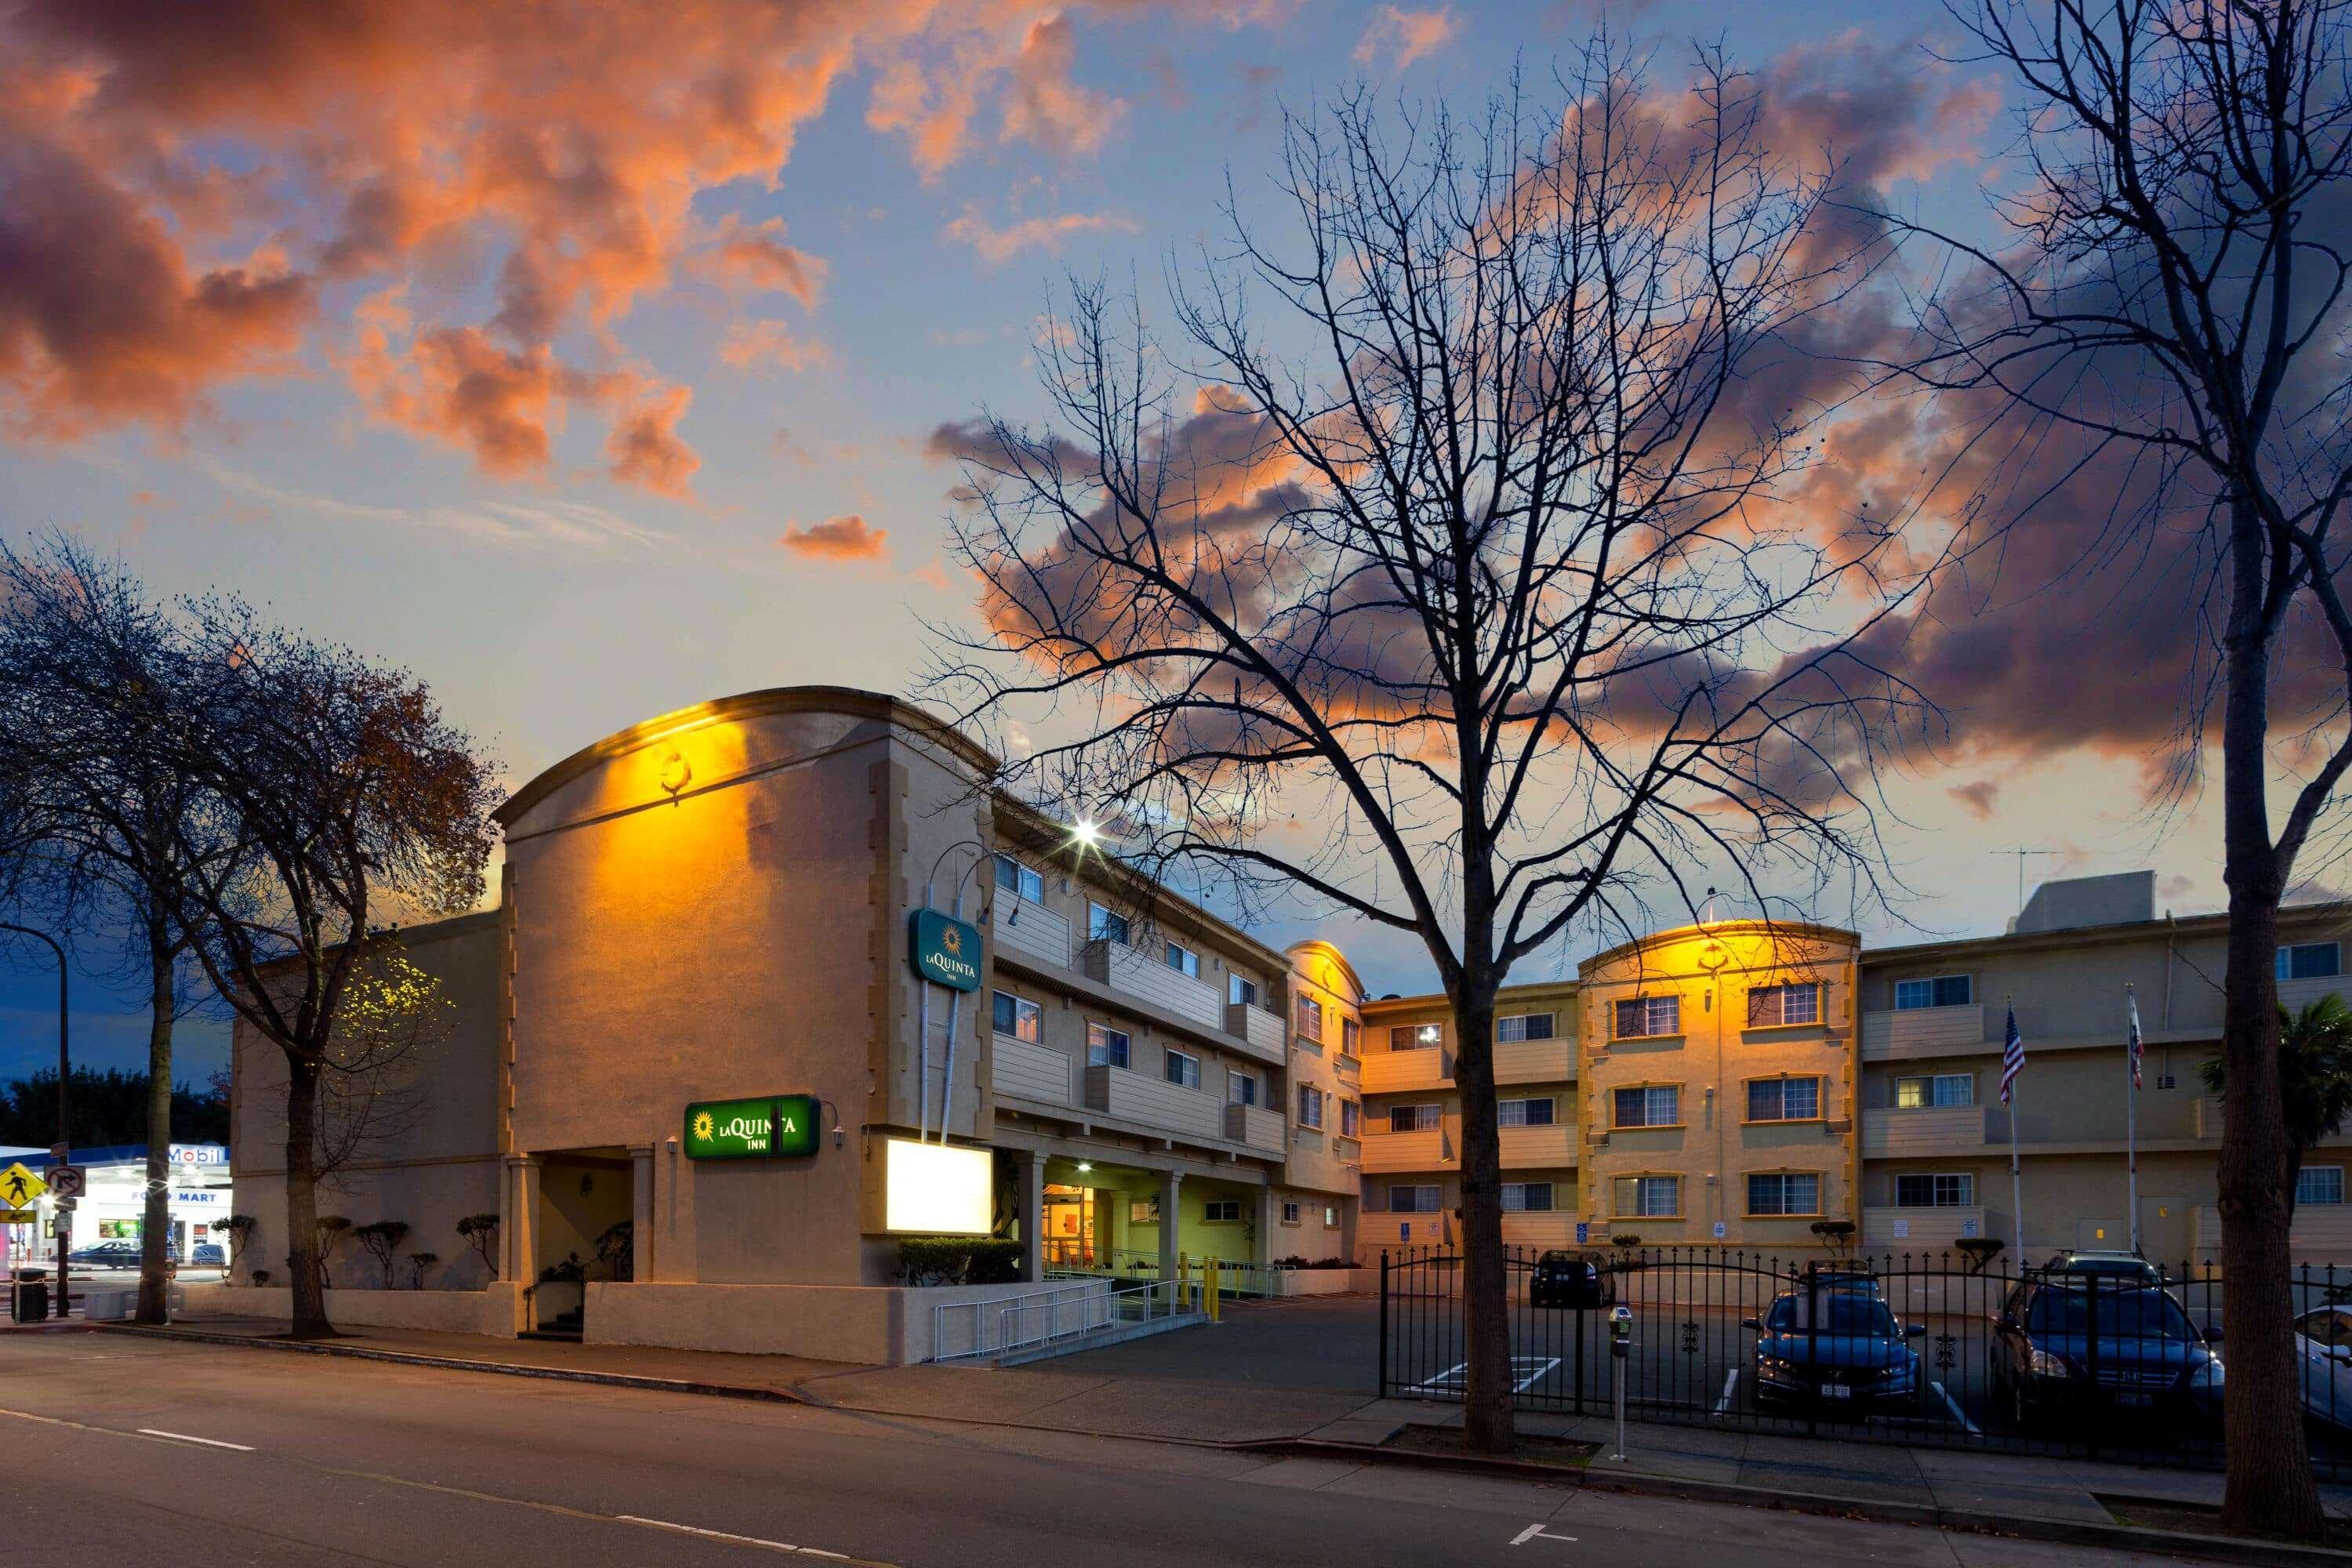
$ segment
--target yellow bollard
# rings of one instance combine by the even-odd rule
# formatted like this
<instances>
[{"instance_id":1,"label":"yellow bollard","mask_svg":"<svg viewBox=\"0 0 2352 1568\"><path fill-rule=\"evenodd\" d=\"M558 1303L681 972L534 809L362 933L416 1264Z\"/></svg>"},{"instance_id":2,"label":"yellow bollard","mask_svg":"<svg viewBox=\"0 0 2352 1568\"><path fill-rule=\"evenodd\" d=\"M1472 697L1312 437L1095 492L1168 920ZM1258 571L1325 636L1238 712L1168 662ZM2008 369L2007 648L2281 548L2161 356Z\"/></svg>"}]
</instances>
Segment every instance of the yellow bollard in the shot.
<instances>
[{"instance_id":1,"label":"yellow bollard","mask_svg":"<svg viewBox=\"0 0 2352 1568\"><path fill-rule=\"evenodd\" d=\"M1212 1324L1221 1321L1220 1298L1220 1268L1218 1259L1213 1256L1207 1259L1205 1267L1205 1297L1207 1316Z\"/></svg>"},{"instance_id":2,"label":"yellow bollard","mask_svg":"<svg viewBox=\"0 0 2352 1568\"><path fill-rule=\"evenodd\" d=\"M1189 1253L1180 1251L1177 1287L1171 1303L1171 1315L1184 1310L1191 1298Z\"/></svg>"}]
</instances>

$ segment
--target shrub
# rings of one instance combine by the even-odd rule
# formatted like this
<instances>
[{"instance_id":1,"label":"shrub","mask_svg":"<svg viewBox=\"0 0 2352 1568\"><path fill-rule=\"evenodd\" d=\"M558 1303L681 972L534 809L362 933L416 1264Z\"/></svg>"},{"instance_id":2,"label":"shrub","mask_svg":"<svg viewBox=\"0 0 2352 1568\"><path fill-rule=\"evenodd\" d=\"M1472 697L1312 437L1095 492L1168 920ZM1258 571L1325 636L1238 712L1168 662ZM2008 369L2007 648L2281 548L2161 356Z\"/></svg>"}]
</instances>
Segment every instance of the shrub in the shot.
<instances>
[{"instance_id":1,"label":"shrub","mask_svg":"<svg viewBox=\"0 0 2352 1568\"><path fill-rule=\"evenodd\" d=\"M416 1251L408 1255L412 1279L411 1289L419 1290L423 1289L423 1276L425 1268L439 1260L437 1255L429 1251Z\"/></svg>"},{"instance_id":2,"label":"shrub","mask_svg":"<svg viewBox=\"0 0 2352 1568\"><path fill-rule=\"evenodd\" d=\"M634 1222L625 1220L614 1223L597 1237L594 1246L597 1262L605 1268L608 1279L616 1281L630 1281L634 1276Z\"/></svg>"},{"instance_id":3,"label":"shrub","mask_svg":"<svg viewBox=\"0 0 2352 1568\"><path fill-rule=\"evenodd\" d=\"M394 1254L410 1229L407 1223L394 1220L383 1220L354 1228L352 1233L366 1251L376 1258L383 1272L383 1288L389 1289L394 1287Z\"/></svg>"},{"instance_id":4,"label":"shrub","mask_svg":"<svg viewBox=\"0 0 2352 1568\"><path fill-rule=\"evenodd\" d=\"M1955 1244L1956 1249L1969 1259L1970 1273L1982 1273L1996 1256L2004 1250L2005 1243L2000 1238L1986 1237L1969 1237L1958 1240Z\"/></svg>"},{"instance_id":5,"label":"shrub","mask_svg":"<svg viewBox=\"0 0 2352 1568\"><path fill-rule=\"evenodd\" d=\"M1815 1222L1809 1227L1811 1233L1837 1256L1842 1258L1847 1255L1857 1228L1853 1222L1840 1220L1823 1220Z\"/></svg>"},{"instance_id":6,"label":"shrub","mask_svg":"<svg viewBox=\"0 0 2352 1568\"><path fill-rule=\"evenodd\" d=\"M271 1278L271 1272L266 1269L256 1269L251 1276L255 1287L265 1287L268 1284Z\"/></svg>"},{"instance_id":7,"label":"shrub","mask_svg":"<svg viewBox=\"0 0 2352 1568\"><path fill-rule=\"evenodd\" d=\"M1017 1239L990 1237L912 1237L902 1238L898 1248L901 1279L910 1286L1010 1283L1018 1281L1023 1246Z\"/></svg>"},{"instance_id":8,"label":"shrub","mask_svg":"<svg viewBox=\"0 0 2352 1568\"><path fill-rule=\"evenodd\" d=\"M490 1279L495 1280L499 1274L493 1249L496 1245L500 1221L497 1213L481 1213L460 1217L456 1226L457 1232L470 1244L480 1257Z\"/></svg>"},{"instance_id":9,"label":"shrub","mask_svg":"<svg viewBox=\"0 0 2352 1568\"><path fill-rule=\"evenodd\" d=\"M238 1259L257 1226L255 1217L248 1215L232 1215L225 1218L213 1222L210 1228L226 1236L228 1254L227 1271L233 1272Z\"/></svg>"},{"instance_id":10,"label":"shrub","mask_svg":"<svg viewBox=\"0 0 2352 1568\"><path fill-rule=\"evenodd\" d=\"M321 1289L331 1288L331 1261L333 1251L344 1236L353 1228L349 1217L338 1215L321 1215L316 1221L318 1240L317 1263Z\"/></svg>"}]
</instances>

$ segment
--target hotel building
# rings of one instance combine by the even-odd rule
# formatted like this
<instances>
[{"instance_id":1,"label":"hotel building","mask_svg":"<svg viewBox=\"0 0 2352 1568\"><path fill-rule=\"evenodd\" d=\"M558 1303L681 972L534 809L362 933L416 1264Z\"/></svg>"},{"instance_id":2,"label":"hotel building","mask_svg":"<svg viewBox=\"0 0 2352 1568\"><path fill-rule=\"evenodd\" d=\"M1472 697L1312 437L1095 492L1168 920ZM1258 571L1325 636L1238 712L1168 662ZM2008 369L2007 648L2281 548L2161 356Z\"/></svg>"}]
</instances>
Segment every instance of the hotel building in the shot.
<instances>
[{"instance_id":1,"label":"hotel building","mask_svg":"<svg viewBox=\"0 0 2352 1568\"><path fill-rule=\"evenodd\" d=\"M511 1333L558 1324L592 1339L887 1362L940 1353L950 1307L1112 1277L1167 1279L1197 1264L1375 1263L1382 1248L1460 1241L1455 1026L1443 997L1372 996L1343 953L1318 941L1279 951L1075 842L1069 830L991 792L995 762L965 736L888 697L797 687L722 699L629 728L555 763L499 808L506 854L496 908L403 932L406 958L437 978L453 1020L388 1088L410 1107L334 1175L320 1213L409 1226L407 1249L437 1254L415 1290L335 1291L344 1320ZM1586 960L1575 977L1508 988L1495 1042L1507 1242L1538 1248L1624 1238L1796 1253L1822 1246L1817 1223L1849 1222L1870 1249L1932 1249L1972 1235L2042 1249L2128 1243L2123 1154L2125 984L2137 996L2149 1054L2138 1121L2141 1244L2152 1257L2210 1258L2220 1110L2196 1070L2218 1047L2222 921L2156 917L2150 875L2045 886L2006 936L1864 951L1849 931L1730 921L1655 933ZM232 1142L239 1208L257 1222L227 1294L255 1311L284 1308L239 1291L284 1290L283 1058L240 1023L234 1035ZM938 1234L1018 1238L1023 1286L906 1287L901 1241ZM2293 1005L2339 984L2342 909L2289 912L2281 994ZM2339 1138L2305 1167L2297 1253L2352 1258ZM2006 1181L2011 1115L1995 1096L2005 1008L2013 1006L2030 1057L2015 1113L2025 1171L2021 1227ZM461 1217L498 1218L487 1258L458 1236ZM367 1267L345 1247L331 1267L339 1287Z\"/></svg>"}]
</instances>

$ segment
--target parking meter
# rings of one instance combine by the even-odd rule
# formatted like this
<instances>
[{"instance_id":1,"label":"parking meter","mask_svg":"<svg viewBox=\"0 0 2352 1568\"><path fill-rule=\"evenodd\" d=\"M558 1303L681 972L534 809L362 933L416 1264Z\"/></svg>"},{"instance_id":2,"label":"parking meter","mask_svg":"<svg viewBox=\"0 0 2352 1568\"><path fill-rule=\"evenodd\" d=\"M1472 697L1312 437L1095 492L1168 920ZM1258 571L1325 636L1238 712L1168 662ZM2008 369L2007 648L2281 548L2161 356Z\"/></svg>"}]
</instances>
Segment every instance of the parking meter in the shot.
<instances>
[{"instance_id":1,"label":"parking meter","mask_svg":"<svg viewBox=\"0 0 2352 1568\"><path fill-rule=\"evenodd\" d=\"M1626 1369L1622 1364L1630 1355L1633 1322L1631 1308L1619 1303L1611 1310L1611 1354L1615 1364L1612 1369L1616 1426L1616 1445L1612 1459L1622 1463L1625 1458L1625 1396Z\"/></svg>"}]
</instances>

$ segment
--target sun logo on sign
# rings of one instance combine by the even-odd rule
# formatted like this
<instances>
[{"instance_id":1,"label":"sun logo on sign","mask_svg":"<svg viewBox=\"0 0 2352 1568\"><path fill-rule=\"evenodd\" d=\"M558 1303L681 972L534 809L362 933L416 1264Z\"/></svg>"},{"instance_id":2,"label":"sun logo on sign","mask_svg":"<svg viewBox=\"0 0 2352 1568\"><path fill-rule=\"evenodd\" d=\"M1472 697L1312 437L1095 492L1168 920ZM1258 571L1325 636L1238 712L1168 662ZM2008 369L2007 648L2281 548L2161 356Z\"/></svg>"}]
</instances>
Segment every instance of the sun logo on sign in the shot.
<instances>
[{"instance_id":1,"label":"sun logo on sign","mask_svg":"<svg viewBox=\"0 0 2352 1568\"><path fill-rule=\"evenodd\" d=\"M961 956L962 942L961 931L953 926L946 926L941 932L941 945L948 953L958 957Z\"/></svg>"},{"instance_id":2,"label":"sun logo on sign","mask_svg":"<svg viewBox=\"0 0 2352 1568\"><path fill-rule=\"evenodd\" d=\"M698 1141L708 1142L715 1137L716 1124L712 1115L707 1111L699 1111L693 1119L692 1134Z\"/></svg>"}]
</instances>

